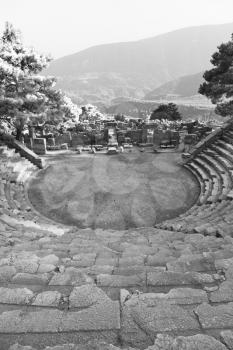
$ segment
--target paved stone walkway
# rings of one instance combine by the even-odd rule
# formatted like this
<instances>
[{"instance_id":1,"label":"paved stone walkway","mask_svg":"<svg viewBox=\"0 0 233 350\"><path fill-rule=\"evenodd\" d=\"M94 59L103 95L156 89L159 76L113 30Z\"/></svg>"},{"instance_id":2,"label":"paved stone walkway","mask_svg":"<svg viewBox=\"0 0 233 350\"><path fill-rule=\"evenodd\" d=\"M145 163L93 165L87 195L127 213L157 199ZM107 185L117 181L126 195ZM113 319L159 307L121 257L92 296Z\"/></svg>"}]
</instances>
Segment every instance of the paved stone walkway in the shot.
<instances>
[{"instance_id":1,"label":"paved stone walkway","mask_svg":"<svg viewBox=\"0 0 233 350\"><path fill-rule=\"evenodd\" d=\"M152 344L158 334L194 335L199 334L212 335L220 339L223 330L233 329L233 246L231 237L219 238L197 234L185 234L150 228L126 231L82 230L67 232L60 237L53 234L10 227L2 222L1 226L0 295L0 349L6 349L16 342L42 349L48 345L52 346L69 341L83 344L92 339L123 346L129 346L142 349Z\"/></svg>"}]
</instances>

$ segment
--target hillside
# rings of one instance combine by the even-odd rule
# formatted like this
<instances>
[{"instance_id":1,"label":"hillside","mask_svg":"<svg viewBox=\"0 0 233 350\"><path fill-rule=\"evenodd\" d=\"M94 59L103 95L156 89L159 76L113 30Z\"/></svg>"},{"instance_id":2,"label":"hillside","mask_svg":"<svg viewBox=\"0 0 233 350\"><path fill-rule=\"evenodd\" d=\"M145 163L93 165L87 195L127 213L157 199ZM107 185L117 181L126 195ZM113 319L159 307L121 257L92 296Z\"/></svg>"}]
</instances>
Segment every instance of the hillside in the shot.
<instances>
[{"instance_id":1,"label":"hillside","mask_svg":"<svg viewBox=\"0 0 233 350\"><path fill-rule=\"evenodd\" d=\"M151 38L133 42L118 43L95 46L77 53L56 60L52 62L46 73L58 77L58 87L62 88L72 96L77 98L81 101L109 103L113 99L117 97L125 97L142 98L152 90L165 83L186 75L196 74L210 67L210 57L216 49L219 44L230 39L231 34L233 31L233 23L220 25L213 25L185 28Z\"/></svg>"},{"instance_id":2,"label":"hillside","mask_svg":"<svg viewBox=\"0 0 233 350\"><path fill-rule=\"evenodd\" d=\"M200 85L203 80L203 72L198 73L178 78L162 85L150 92L146 94L145 99L152 100L159 98L165 98L171 95L183 97L189 97L194 96L198 94L198 89Z\"/></svg>"},{"instance_id":3,"label":"hillside","mask_svg":"<svg viewBox=\"0 0 233 350\"><path fill-rule=\"evenodd\" d=\"M105 107L102 112L113 114L123 114L125 115L143 119L146 115L151 114L153 110L155 110L162 102L158 100L149 100L123 99L117 98L119 99L115 99L110 107ZM215 114L213 105L195 103L193 100L193 104L189 103L185 103L179 100L178 107L180 114L181 112L183 120L190 119L207 119L211 118L221 120L222 118ZM164 100L165 104L170 101Z\"/></svg>"}]
</instances>

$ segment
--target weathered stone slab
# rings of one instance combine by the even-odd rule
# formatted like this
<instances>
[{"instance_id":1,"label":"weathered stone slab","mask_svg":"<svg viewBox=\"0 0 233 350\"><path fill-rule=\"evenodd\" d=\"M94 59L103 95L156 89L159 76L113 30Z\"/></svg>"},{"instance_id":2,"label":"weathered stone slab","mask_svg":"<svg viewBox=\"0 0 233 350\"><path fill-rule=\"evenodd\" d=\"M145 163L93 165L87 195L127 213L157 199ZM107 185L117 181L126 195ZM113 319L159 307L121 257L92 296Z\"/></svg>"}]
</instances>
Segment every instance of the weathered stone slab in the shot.
<instances>
[{"instance_id":1,"label":"weathered stone slab","mask_svg":"<svg viewBox=\"0 0 233 350\"><path fill-rule=\"evenodd\" d=\"M32 291L26 288L16 288L14 289L0 287L0 303L13 304L29 304L34 295Z\"/></svg>"},{"instance_id":2,"label":"weathered stone slab","mask_svg":"<svg viewBox=\"0 0 233 350\"><path fill-rule=\"evenodd\" d=\"M119 267L124 267L124 266L126 267L138 265L141 266L139 265L144 265L144 262L145 258L140 256L134 256L132 257L128 257L120 258L119 261Z\"/></svg>"},{"instance_id":3,"label":"weathered stone slab","mask_svg":"<svg viewBox=\"0 0 233 350\"><path fill-rule=\"evenodd\" d=\"M167 335L159 334L156 339L154 345L148 348L147 350L227 350L227 348L220 342L214 338L210 336L201 334L196 334L198 335L183 337L185 336L178 336L177 338L173 338L172 336Z\"/></svg>"},{"instance_id":4,"label":"weathered stone slab","mask_svg":"<svg viewBox=\"0 0 233 350\"><path fill-rule=\"evenodd\" d=\"M122 253L122 257L124 258L128 257L132 257L139 256L144 257L148 255L152 255L156 253L157 253L158 249L147 245L139 245L141 246L132 247L132 246L127 249Z\"/></svg>"},{"instance_id":5,"label":"weathered stone slab","mask_svg":"<svg viewBox=\"0 0 233 350\"><path fill-rule=\"evenodd\" d=\"M29 346L23 346L17 343L15 344L11 346L10 346L9 350L37 350L33 347Z\"/></svg>"},{"instance_id":6,"label":"weathered stone slab","mask_svg":"<svg viewBox=\"0 0 233 350\"><path fill-rule=\"evenodd\" d=\"M86 309L76 312L65 312L58 310L54 310L48 309L40 311L30 312L18 310L3 312L0 316L0 333L49 333L73 331L92 331L120 329L120 313L119 302L115 301L107 301L109 302L98 304L98 303Z\"/></svg>"},{"instance_id":7,"label":"weathered stone slab","mask_svg":"<svg viewBox=\"0 0 233 350\"><path fill-rule=\"evenodd\" d=\"M0 314L0 333L18 333L35 332L37 333L58 332L59 328L63 314L60 310L49 310L47 309L42 311L36 312L27 312L19 310L7 311Z\"/></svg>"},{"instance_id":8,"label":"weathered stone slab","mask_svg":"<svg viewBox=\"0 0 233 350\"><path fill-rule=\"evenodd\" d=\"M85 267L92 266L95 262L96 257L96 253L91 253L87 254L80 254L73 256L73 260L75 264L75 266L80 267Z\"/></svg>"},{"instance_id":9,"label":"weathered stone slab","mask_svg":"<svg viewBox=\"0 0 233 350\"><path fill-rule=\"evenodd\" d=\"M15 266L17 269L17 271L21 272L30 273L32 274L37 272L38 268L38 264L34 261L26 260L18 260L15 262Z\"/></svg>"},{"instance_id":10,"label":"weathered stone slab","mask_svg":"<svg viewBox=\"0 0 233 350\"><path fill-rule=\"evenodd\" d=\"M16 270L14 266L1 266L0 269L0 282L3 282L10 281L15 274L16 274Z\"/></svg>"},{"instance_id":11,"label":"weathered stone slab","mask_svg":"<svg viewBox=\"0 0 233 350\"><path fill-rule=\"evenodd\" d=\"M207 335L200 334L192 336L185 337L181 336L174 338L168 335L159 334L156 339L154 345L150 346L144 350L226 350L227 348L220 342L214 338ZM77 345L71 343L49 347L47 347L43 350L122 350L118 347L104 342L92 342L92 341L85 344ZM9 350L35 350L35 348L28 346L24 346L17 344L10 346ZM137 349L130 347L124 348L124 350L137 350Z\"/></svg>"},{"instance_id":12,"label":"weathered stone slab","mask_svg":"<svg viewBox=\"0 0 233 350\"><path fill-rule=\"evenodd\" d=\"M49 255L48 255L42 258L40 258L40 264L50 264L57 265L59 261L59 259L56 255L52 254L51 254Z\"/></svg>"},{"instance_id":13,"label":"weathered stone slab","mask_svg":"<svg viewBox=\"0 0 233 350\"><path fill-rule=\"evenodd\" d=\"M170 302L157 304L155 307L148 307L139 302L137 306L131 308L131 314L134 320L140 328L144 330L147 334L156 335L157 333L164 332L184 331L191 330L199 330L199 326L197 320L187 311L176 305L172 305Z\"/></svg>"},{"instance_id":14,"label":"weathered stone slab","mask_svg":"<svg viewBox=\"0 0 233 350\"><path fill-rule=\"evenodd\" d=\"M210 298L211 302L233 302L233 281L225 281L220 285L219 289L210 293Z\"/></svg>"},{"instance_id":15,"label":"weathered stone slab","mask_svg":"<svg viewBox=\"0 0 233 350\"><path fill-rule=\"evenodd\" d=\"M163 301L164 303L168 302L171 304L181 305L196 304L200 304L204 302L208 302L208 298L206 292L202 290L198 289L184 288L175 288L177 289L172 289L167 293L144 293L137 295L133 295L125 304L129 306L132 306L138 303L143 303L149 307L153 307L162 303Z\"/></svg>"},{"instance_id":16,"label":"weathered stone slab","mask_svg":"<svg viewBox=\"0 0 233 350\"><path fill-rule=\"evenodd\" d=\"M97 258L95 262L95 265L105 265L116 266L118 261L118 259L114 257L110 258Z\"/></svg>"},{"instance_id":17,"label":"weathered stone slab","mask_svg":"<svg viewBox=\"0 0 233 350\"><path fill-rule=\"evenodd\" d=\"M104 265L94 265L88 268L88 273L92 275L106 274L110 274L111 276L112 272L113 274L114 266Z\"/></svg>"},{"instance_id":18,"label":"weathered stone slab","mask_svg":"<svg viewBox=\"0 0 233 350\"><path fill-rule=\"evenodd\" d=\"M145 348L145 345L151 345L151 341L155 338L158 333L164 332L199 331L199 325L194 315L176 305L172 305L169 301L164 302L158 301L155 305L149 304L148 305L139 299L136 303L130 305L130 300L125 302L122 307L122 318L121 337L123 341L123 345L128 345L140 348ZM165 349L167 348L161 347L160 349Z\"/></svg>"},{"instance_id":19,"label":"weathered stone slab","mask_svg":"<svg viewBox=\"0 0 233 350\"><path fill-rule=\"evenodd\" d=\"M21 251L16 254L9 254L8 257L7 257L10 262L16 264L16 265L22 261L24 263L28 262L29 263L33 262L34 263L38 263L39 259L39 257L35 254L31 252L27 251Z\"/></svg>"},{"instance_id":20,"label":"weathered stone slab","mask_svg":"<svg viewBox=\"0 0 233 350\"><path fill-rule=\"evenodd\" d=\"M68 285L77 286L85 284L93 283L93 280L88 276L84 273L78 269L72 267L68 267L63 273L56 273L52 278L49 284L50 285Z\"/></svg>"},{"instance_id":21,"label":"weathered stone slab","mask_svg":"<svg viewBox=\"0 0 233 350\"><path fill-rule=\"evenodd\" d=\"M192 271L201 272L214 271L215 269L214 263L213 263L212 259L207 259L200 254L195 254L197 255L184 255L182 256L177 260L173 262L169 263L167 263L167 268L169 271L180 272L185 272Z\"/></svg>"},{"instance_id":22,"label":"weathered stone slab","mask_svg":"<svg viewBox=\"0 0 233 350\"><path fill-rule=\"evenodd\" d=\"M124 287L137 286L141 286L145 285L146 281L146 274L127 276L113 275L101 274L97 276L97 285L104 287Z\"/></svg>"},{"instance_id":23,"label":"weathered stone slab","mask_svg":"<svg viewBox=\"0 0 233 350\"><path fill-rule=\"evenodd\" d=\"M225 272L225 278L229 281L233 281L233 265L229 266L227 270Z\"/></svg>"},{"instance_id":24,"label":"weathered stone slab","mask_svg":"<svg viewBox=\"0 0 233 350\"><path fill-rule=\"evenodd\" d=\"M47 284L49 280L49 276L46 274L38 274L22 273L18 273L13 277L12 281L15 283L22 284L32 284L36 285L37 284L42 285Z\"/></svg>"},{"instance_id":25,"label":"weathered stone slab","mask_svg":"<svg viewBox=\"0 0 233 350\"><path fill-rule=\"evenodd\" d=\"M131 314L130 307L124 306L121 311L121 325L120 334L124 347L128 346L132 346L137 348L138 349L145 348L146 344L148 346L153 344L152 340L151 339L146 333L143 329L140 328L134 320Z\"/></svg>"},{"instance_id":26,"label":"weathered stone slab","mask_svg":"<svg viewBox=\"0 0 233 350\"><path fill-rule=\"evenodd\" d=\"M159 286L192 285L192 284L196 285L206 283L213 283L215 280L213 276L208 274L203 274L196 272L185 272L187 273L171 272L168 271L164 272L149 272L147 275L147 281L148 285L153 286Z\"/></svg>"},{"instance_id":27,"label":"weathered stone slab","mask_svg":"<svg viewBox=\"0 0 233 350\"><path fill-rule=\"evenodd\" d=\"M220 333L220 338L224 343L225 344L226 344L229 350L233 350L233 332L229 330L225 330Z\"/></svg>"},{"instance_id":28,"label":"weathered stone slab","mask_svg":"<svg viewBox=\"0 0 233 350\"><path fill-rule=\"evenodd\" d=\"M88 307L97 303L102 303L109 302L110 300L108 296L99 288L95 285L93 284L91 285L84 285L79 287L75 287L71 293L69 299L69 304L71 308L76 307Z\"/></svg>"},{"instance_id":29,"label":"weathered stone slab","mask_svg":"<svg viewBox=\"0 0 233 350\"><path fill-rule=\"evenodd\" d=\"M199 304L203 302L207 302L208 298L206 292L202 290L198 289L186 288L177 288L169 291L167 295L167 299L175 301L175 303L180 304Z\"/></svg>"},{"instance_id":30,"label":"weathered stone slab","mask_svg":"<svg viewBox=\"0 0 233 350\"><path fill-rule=\"evenodd\" d=\"M230 267L233 266L233 258L228 258L230 259L221 259L215 260L215 264L216 270L217 270L221 269L226 270Z\"/></svg>"},{"instance_id":31,"label":"weathered stone slab","mask_svg":"<svg viewBox=\"0 0 233 350\"><path fill-rule=\"evenodd\" d=\"M40 264L38 268L38 271L36 272L41 273L47 273L51 272L55 270L55 265L51 264Z\"/></svg>"},{"instance_id":32,"label":"weathered stone slab","mask_svg":"<svg viewBox=\"0 0 233 350\"><path fill-rule=\"evenodd\" d=\"M59 304L62 294L57 291L45 291L43 292L38 294L35 299L32 305L39 306L44 306L57 307Z\"/></svg>"},{"instance_id":33,"label":"weathered stone slab","mask_svg":"<svg viewBox=\"0 0 233 350\"><path fill-rule=\"evenodd\" d=\"M120 329L120 309L118 301L111 301L103 303L98 303L84 310L77 312L70 312L63 314L62 321L60 328L60 331L92 331L118 329Z\"/></svg>"},{"instance_id":34,"label":"weathered stone slab","mask_svg":"<svg viewBox=\"0 0 233 350\"><path fill-rule=\"evenodd\" d=\"M229 303L221 305L216 306L212 306L206 303L204 303L200 305L195 309L195 312L198 316L201 324L204 329L215 328L231 328L233 323L233 303Z\"/></svg>"},{"instance_id":35,"label":"weathered stone slab","mask_svg":"<svg viewBox=\"0 0 233 350\"><path fill-rule=\"evenodd\" d=\"M166 271L166 267L164 266L158 266L156 267L152 266L148 266L142 265L140 266L137 265L133 266L114 268L114 275L121 275L128 276L141 274L149 272L161 272Z\"/></svg>"},{"instance_id":36,"label":"weathered stone slab","mask_svg":"<svg viewBox=\"0 0 233 350\"><path fill-rule=\"evenodd\" d=\"M166 254L159 253L154 255L149 255L147 259L147 265L152 266L166 266L166 265L169 261L173 261L176 259L172 256L170 256Z\"/></svg>"}]
</instances>

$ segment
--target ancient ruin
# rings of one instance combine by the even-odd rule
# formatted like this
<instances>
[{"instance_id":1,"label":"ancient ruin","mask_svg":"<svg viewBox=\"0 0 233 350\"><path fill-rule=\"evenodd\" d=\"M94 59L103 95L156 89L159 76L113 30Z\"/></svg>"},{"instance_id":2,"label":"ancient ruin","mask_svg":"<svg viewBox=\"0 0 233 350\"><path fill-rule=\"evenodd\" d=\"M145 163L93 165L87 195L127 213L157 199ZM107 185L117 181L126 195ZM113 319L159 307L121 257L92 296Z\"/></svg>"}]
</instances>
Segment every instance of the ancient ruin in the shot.
<instances>
[{"instance_id":1,"label":"ancient ruin","mask_svg":"<svg viewBox=\"0 0 233 350\"><path fill-rule=\"evenodd\" d=\"M0 226L1 242L0 255L0 350L18 350L45 349L58 350L101 349L146 349L150 350L199 349L233 349L233 240L232 236L233 224L232 212L233 186L233 122L231 119L196 145L183 161L183 165L196 179L200 187L200 193L194 205L187 211L177 217L159 223L152 227L142 227L116 230L104 228L80 228L57 223L35 211L28 198L27 185L30 178L39 171L38 167L2 142L0 158L0 201L1 205Z\"/></svg>"}]
</instances>

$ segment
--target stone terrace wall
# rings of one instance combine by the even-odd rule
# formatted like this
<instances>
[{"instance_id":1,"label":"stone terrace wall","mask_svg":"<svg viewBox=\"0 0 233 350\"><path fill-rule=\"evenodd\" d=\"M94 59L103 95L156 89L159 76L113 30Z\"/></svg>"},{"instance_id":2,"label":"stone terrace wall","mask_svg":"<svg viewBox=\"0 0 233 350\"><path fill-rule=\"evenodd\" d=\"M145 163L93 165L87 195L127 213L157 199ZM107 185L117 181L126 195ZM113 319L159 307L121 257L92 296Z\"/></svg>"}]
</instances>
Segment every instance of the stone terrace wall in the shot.
<instances>
[{"instance_id":1,"label":"stone terrace wall","mask_svg":"<svg viewBox=\"0 0 233 350\"><path fill-rule=\"evenodd\" d=\"M224 133L224 131L227 131L229 127L233 125L233 118L232 118L228 120L220 127L205 138L196 144L191 152L191 156L187 159L184 160L184 164L188 162L196 156L203 151L203 149L207 147L213 143L216 139Z\"/></svg>"}]
</instances>

